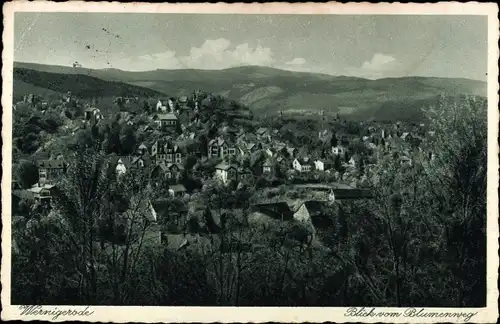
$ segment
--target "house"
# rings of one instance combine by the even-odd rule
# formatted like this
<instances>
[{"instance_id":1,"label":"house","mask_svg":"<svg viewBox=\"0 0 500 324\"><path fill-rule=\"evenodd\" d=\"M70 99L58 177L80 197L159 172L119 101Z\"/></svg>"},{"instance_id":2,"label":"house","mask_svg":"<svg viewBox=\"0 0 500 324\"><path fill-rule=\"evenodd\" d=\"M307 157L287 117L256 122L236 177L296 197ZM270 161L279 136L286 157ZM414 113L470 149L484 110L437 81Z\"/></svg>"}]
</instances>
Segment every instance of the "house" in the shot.
<instances>
[{"instance_id":1,"label":"house","mask_svg":"<svg viewBox=\"0 0 500 324\"><path fill-rule=\"evenodd\" d=\"M355 168L359 163L358 164L359 160L359 157L357 155L353 155L353 157L352 155L348 161L348 167Z\"/></svg>"},{"instance_id":2,"label":"house","mask_svg":"<svg viewBox=\"0 0 500 324\"><path fill-rule=\"evenodd\" d=\"M148 149L146 145L143 143L141 143L138 148L137 150L137 154L139 155L143 155L147 153L148 153Z\"/></svg>"},{"instance_id":3,"label":"house","mask_svg":"<svg viewBox=\"0 0 500 324\"><path fill-rule=\"evenodd\" d=\"M292 163L293 169L299 172L310 172L312 168L311 160L307 157L298 157L300 158L295 158Z\"/></svg>"},{"instance_id":4,"label":"house","mask_svg":"<svg viewBox=\"0 0 500 324\"><path fill-rule=\"evenodd\" d=\"M274 143L274 148L276 152L280 152L284 150L286 148L286 144L282 142L277 141L275 142Z\"/></svg>"},{"instance_id":5,"label":"house","mask_svg":"<svg viewBox=\"0 0 500 324\"><path fill-rule=\"evenodd\" d=\"M218 138L213 139L208 142L207 153L208 151L208 156L209 158L213 157L217 157L219 156L220 146L222 145L223 139L218 137Z\"/></svg>"},{"instance_id":6,"label":"house","mask_svg":"<svg viewBox=\"0 0 500 324\"><path fill-rule=\"evenodd\" d=\"M326 170L325 169L325 163L323 161L319 160L315 160L314 162L315 170L322 171Z\"/></svg>"},{"instance_id":7,"label":"house","mask_svg":"<svg viewBox=\"0 0 500 324\"><path fill-rule=\"evenodd\" d=\"M173 197L183 197L186 193L187 190L186 189L183 184L177 184L173 185L170 185L168 190L169 194Z\"/></svg>"},{"instance_id":8,"label":"house","mask_svg":"<svg viewBox=\"0 0 500 324\"><path fill-rule=\"evenodd\" d=\"M55 185L50 185L46 184L42 185L36 184L31 188L27 190L32 194L34 199L36 202L45 203L50 203L54 194L55 189Z\"/></svg>"},{"instance_id":9,"label":"house","mask_svg":"<svg viewBox=\"0 0 500 324\"><path fill-rule=\"evenodd\" d=\"M167 129L175 129L177 126L178 120L176 116L172 113L168 113L164 114L156 114L153 116L153 120L160 128L164 130Z\"/></svg>"},{"instance_id":10,"label":"house","mask_svg":"<svg viewBox=\"0 0 500 324\"><path fill-rule=\"evenodd\" d=\"M155 163L159 163L164 160L167 163L175 163L179 164L183 163L183 155L182 151L179 146L174 144L171 139L161 140L157 141L152 145L151 150L151 157Z\"/></svg>"},{"instance_id":11,"label":"house","mask_svg":"<svg viewBox=\"0 0 500 324\"><path fill-rule=\"evenodd\" d=\"M118 160L116 162L115 171L118 177L119 176L125 174L127 170L127 166L126 168L124 161L120 158L118 158Z\"/></svg>"},{"instance_id":12,"label":"house","mask_svg":"<svg viewBox=\"0 0 500 324\"><path fill-rule=\"evenodd\" d=\"M255 152L262 148L262 146L259 142L258 144L253 142L250 142L246 144L246 148L247 150L250 154Z\"/></svg>"},{"instance_id":13,"label":"house","mask_svg":"<svg viewBox=\"0 0 500 324\"><path fill-rule=\"evenodd\" d=\"M158 164L151 170L151 178L153 181L161 181L167 179L167 176L170 171L170 170L164 162L162 162Z\"/></svg>"},{"instance_id":14,"label":"house","mask_svg":"<svg viewBox=\"0 0 500 324\"><path fill-rule=\"evenodd\" d=\"M345 148L341 146L332 146L331 151L333 155L341 155L345 154Z\"/></svg>"},{"instance_id":15,"label":"house","mask_svg":"<svg viewBox=\"0 0 500 324\"><path fill-rule=\"evenodd\" d=\"M130 163L132 167L142 168L149 167L151 163L149 156L145 155L143 155L132 158L131 163Z\"/></svg>"},{"instance_id":16,"label":"house","mask_svg":"<svg viewBox=\"0 0 500 324\"><path fill-rule=\"evenodd\" d=\"M180 177L183 170L184 172L184 168L182 165L174 163L169 163L166 165L167 169L166 175L167 179L177 179L177 181Z\"/></svg>"},{"instance_id":17,"label":"house","mask_svg":"<svg viewBox=\"0 0 500 324\"><path fill-rule=\"evenodd\" d=\"M296 157L298 153L298 149L291 147L286 147L286 153L288 154L289 158L294 158Z\"/></svg>"},{"instance_id":18,"label":"house","mask_svg":"<svg viewBox=\"0 0 500 324\"><path fill-rule=\"evenodd\" d=\"M180 178L181 174L184 169L182 165L177 164L173 163L166 163L162 161L155 166L151 171L151 179L154 181L161 181L170 179L174 179L176 182Z\"/></svg>"},{"instance_id":19,"label":"house","mask_svg":"<svg viewBox=\"0 0 500 324\"><path fill-rule=\"evenodd\" d=\"M225 139L221 137L217 137L217 138L210 140L208 144L208 157L218 157L223 158L237 155L238 149L234 142L228 139Z\"/></svg>"},{"instance_id":20,"label":"house","mask_svg":"<svg viewBox=\"0 0 500 324\"><path fill-rule=\"evenodd\" d=\"M239 168L238 169L238 177L240 181L247 181L253 178L253 173L251 169L247 167L241 167Z\"/></svg>"},{"instance_id":21,"label":"house","mask_svg":"<svg viewBox=\"0 0 500 324\"><path fill-rule=\"evenodd\" d=\"M39 182L42 183L50 182L58 180L67 170L67 166L63 160L59 159L51 159L47 160L40 160L37 164L38 166Z\"/></svg>"},{"instance_id":22,"label":"house","mask_svg":"<svg viewBox=\"0 0 500 324\"><path fill-rule=\"evenodd\" d=\"M162 101L160 100L159 99L156 105L156 111L159 112L165 112L167 111L167 107L163 105Z\"/></svg>"},{"instance_id":23,"label":"house","mask_svg":"<svg viewBox=\"0 0 500 324\"><path fill-rule=\"evenodd\" d=\"M405 165L410 166L412 165L412 159L406 156L401 156L399 160L401 165Z\"/></svg>"},{"instance_id":24,"label":"house","mask_svg":"<svg viewBox=\"0 0 500 324\"><path fill-rule=\"evenodd\" d=\"M102 114L98 108L86 108L84 112L84 120L90 122L97 123L104 118Z\"/></svg>"},{"instance_id":25,"label":"house","mask_svg":"<svg viewBox=\"0 0 500 324\"><path fill-rule=\"evenodd\" d=\"M224 184L237 180L237 175L238 177L236 166L224 162L217 164L215 167L215 172L216 178L220 179Z\"/></svg>"},{"instance_id":26,"label":"house","mask_svg":"<svg viewBox=\"0 0 500 324\"><path fill-rule=\"evenodd\" d=\"M263 162L262 167L262 173L265 174L270 175L274 173L275 169L275 165L274 161L270 158L268 158Z\"/></svg>"},{"instance_id":27,"label":"house","mask_svg":"<svg viewBox=\"0 0 500 324\"><path fill-rule=\"evenodd\" d=\"M264 151L268 157L273 157L274 155L274 151L270 148L266 148Z\"/></svg>"},{"instance_id":28,"label":"house","mask_svg":"<svg viewBox=\"0 0 500 324\"><path fill-rule=\"evenodd\" d=\"M264 127L261 127L256 130L256 135L261 137L269 135L269 131L268 129Z\"/></svg>"}]
</instances>

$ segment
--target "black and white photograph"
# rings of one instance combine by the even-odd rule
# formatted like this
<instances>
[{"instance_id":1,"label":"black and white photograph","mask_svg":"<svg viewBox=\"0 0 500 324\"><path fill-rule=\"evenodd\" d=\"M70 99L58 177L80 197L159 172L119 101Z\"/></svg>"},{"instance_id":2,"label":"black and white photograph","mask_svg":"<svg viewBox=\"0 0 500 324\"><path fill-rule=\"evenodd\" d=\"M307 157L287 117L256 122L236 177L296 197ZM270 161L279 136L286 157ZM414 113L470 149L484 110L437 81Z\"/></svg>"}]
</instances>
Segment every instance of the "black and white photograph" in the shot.
<instances>
[{"instance_id":1,"label":"black and white photograph","mask_svg":"<svg viewBox=\"0 0 500 324\"><path fill-rule=\"evenodd\" d=\"M379 308L405 309L397 321L474 322L474 314L487 307L489 290L498 297L496 270L487 273L489 256L496 256L498 229L498 205L498 156L496 128L489 118L498 118L497 77L489 74L499 55L491 50L491 17L487 14L336 13L220 12L89 11L81 10L13 11L11 57L8 97L2 98L4 128L9 109L9 130L3 129L3 165L2 192L2 218L10 237L2 235L2 251L8 250L10 271L1 273L9 276L8 301L22 315L41 314L46 307L122 306L339 307L342 315L357 320L387 321L376 316ZM447 308L447 313L432 313L432 308Z\"/></svg>"}]
</instances>

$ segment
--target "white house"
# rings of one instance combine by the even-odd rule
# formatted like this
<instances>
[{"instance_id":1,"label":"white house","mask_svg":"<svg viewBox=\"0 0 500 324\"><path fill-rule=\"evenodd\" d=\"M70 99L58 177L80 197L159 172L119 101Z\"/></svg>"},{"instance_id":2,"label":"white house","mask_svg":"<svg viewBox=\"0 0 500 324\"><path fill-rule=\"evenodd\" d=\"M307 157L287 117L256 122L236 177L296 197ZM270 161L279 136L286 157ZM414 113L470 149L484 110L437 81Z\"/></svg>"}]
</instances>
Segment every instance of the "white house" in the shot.
<instances>
[{"instance_id":1,"label":"white house","mask_svg":"<svg viewBox=\"0 0 500 324\"><path fill-rule=\"evenodd\" d=\"M266 148L265 153L266 153L268 157L273 157L274 153L273 152L270 148Z\"/></svg>"},{"instance_id":2,"label":"white house","mask_svg":"<svg viewBox=\"0 0 500 324\"><path fill-rule=\"evenodd\" d=\"M351 157L348 162L349 166L354 167L356 167L356 160L353 158L355 157Z\"/></svg>"},{"instance_id":3,"label":"white house","mask_svg":"<svg viewBox=\"0 0 500 324\"><path fill-rule=\"evenodd\" d=\"M293 168L297 171L300 172L307 172L311 171L311 164L309 158L305 157L306 158L295 158L292 163Z\"/></svg>"},{"instance_id":4,"label":"white house","mask_svg":"<svg viewBox=\"0 0 500 324\"><path fill-rule=\"evenodd\" d=\"M158 100L157 104L156 105L156 111L162 111L163 104L162 104L161 100Z\"/></svg>"},{"instance_id":5,"label":"white house","mask_svg":"<svg viewBox=\"0 0 500 324\"><path fill-rule=\"evenodd\" d=\"M298 209L297 209L293 215L294 220L300 222L306 222L310 221L311 217L309 212L305 203L302 203Z\"/></svg>"},{"instance_id":6,"label":"white house","mask_svg":"<svg viewBox=\"0 0 500 324\"><path fill-rule=\"evenodd\" d=\"M119 176L125 174L127 169L126 168L122 160L123 159L118 159L117 164L115 170L117 175Z\"/></svg>"},{"instance_id":7,"label":"white house","mask_svg":"<svg viewBox=\"0 0 500 324\"><path fill-rule=\"evenodd\" d=\"M174 112L175 108L174 102L170 99L168 101L168 107L170 112Z\"/></svg>"},{"instance_id":8,"label":"white house","mask_svg":"<svg viewBox=\"0 0 500 324\"><path fill-rule=\"evenodd\" d=\"M228 164L224 162L222 162L215 166L215 170L216 170L215 174L217 178L221 180L223 184L227 184L229 182L233 180L236 180L237 176L237 168L233 165Z\"/></svg>"},{"instance_id":9,"label":"white house","mask_svg":"<svg viewBox=\"0 0 500 324\"><path fill-rule=\"evenodd\" d=\"M314 163L315 169L319 171L323 171L325 170L325 166L323 161L319 160L315 160Z\"/></svg>"}]
</instances>

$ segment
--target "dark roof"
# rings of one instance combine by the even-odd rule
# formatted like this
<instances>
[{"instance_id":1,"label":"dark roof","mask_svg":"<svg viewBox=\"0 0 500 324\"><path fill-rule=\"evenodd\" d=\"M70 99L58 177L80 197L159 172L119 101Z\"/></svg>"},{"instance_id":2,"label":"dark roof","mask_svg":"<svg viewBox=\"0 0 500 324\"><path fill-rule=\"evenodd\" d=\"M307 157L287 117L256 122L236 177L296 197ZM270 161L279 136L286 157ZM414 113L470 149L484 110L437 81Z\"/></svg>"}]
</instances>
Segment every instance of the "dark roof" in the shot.
<instances>
[{"instance_id":1,"label":"dark roof","mask_svg":"<svg viewBox=\"0 0 500 324\"><path fill-rule=\"evenodd\" d=\"M177 120L177 118L174 114L170 113L166 113L168 114L157 114L155 115L158 119L163 120Z\"/></svg>"},{"instance_id":2,"label":"dark roof","mask_svg":"<svg viewBox=\"0 0 500 324\"><path fill-rule=\"evenodd\" d=\"M223 170L227 170L231 168L235 168L235 166L233 165L228 164L224 162L222 162L218 164L214 167L217 169Z\"/></svg>"},{"instance_id":3,"label":"dark roof","mask_svg":"<svg viewBox=\"0 0 500 324\"><path fill-rule=\"evenodd\" d=\"M149 166L151 164L151 160L149 156L147 155L144 156L134 157L131 161L130 163L133 165L137 163L138 163L139 160L142 160L144 164L144 166Z\"/></svg>"},{"instance_id":4,"label":"dark roof","mask_svg":"<svg viewBox=\"0 0 500 324\"><path fill-rule=\"evenodd\" d=\"M255 211L268 215L273 218L287 220L291 220L293 217L293 212L289 206L286 202L277 202L275 203L268 203L256 204L251 208Z\"/></svg>"},{"instance_id":5,"label":"dark roof","mask_svg":"<svg viewBox=\"0 0 500 324\"><path fill-rule=\"evenodd\" d=\"M260 127L262 128L258 128L256 132L258 134L262 134L268 131L268 129L264 127Z\"/></svg>"}]
</instances>

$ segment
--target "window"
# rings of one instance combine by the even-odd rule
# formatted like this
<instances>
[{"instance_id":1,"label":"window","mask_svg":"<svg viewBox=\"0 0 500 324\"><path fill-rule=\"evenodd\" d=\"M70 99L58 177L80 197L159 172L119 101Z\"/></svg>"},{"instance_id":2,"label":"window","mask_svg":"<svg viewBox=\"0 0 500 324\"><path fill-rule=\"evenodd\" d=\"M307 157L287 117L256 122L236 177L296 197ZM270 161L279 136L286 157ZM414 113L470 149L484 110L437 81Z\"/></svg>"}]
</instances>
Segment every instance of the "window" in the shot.
<instances>
[{"instance_id":1,"label":"window","mask_svg":"<svg viewBox=\"0 0 500 324\"><path fill-rule=\"evenodd\" d=\"M228 149L229 155L235 155L236 151L235 153L235 148L230 148Z\"/></svg>"},{"instance_id":2,"label":"window","mask_svg":"<svg viewBox=\"0 0 500 324\"><path fill-rule=\"evenodd\" d=\"M176 153L175 158L175 162L177 163L181 163L182 160L181 153Z\"/></svg>"},{"instance_id":3,"label":"window","mask_svg":"<svg viewBox=\"0 0 500 324\"><path fill-rule=\"evenodd\" d=\"M172 162L172 154L167 154L166 160L168 161L166 162Z\"/></svg>"}]
</instances>

